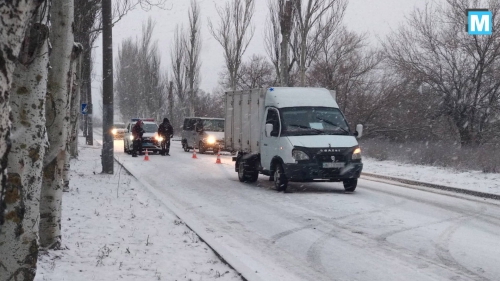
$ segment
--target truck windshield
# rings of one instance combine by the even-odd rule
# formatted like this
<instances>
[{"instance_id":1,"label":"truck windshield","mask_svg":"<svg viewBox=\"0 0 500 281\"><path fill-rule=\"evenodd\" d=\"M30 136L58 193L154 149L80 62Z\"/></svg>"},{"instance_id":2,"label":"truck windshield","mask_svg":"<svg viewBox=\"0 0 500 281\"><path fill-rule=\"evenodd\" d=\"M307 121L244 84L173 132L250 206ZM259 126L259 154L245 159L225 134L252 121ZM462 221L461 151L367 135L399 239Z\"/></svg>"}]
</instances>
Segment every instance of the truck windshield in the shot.
<instances>
[{"instance_id":1,"label":"truck windshield","mask_svg":"<svg viewBox=\"0 0 500 281\"><path fill-rule=\"evenodd\" d=\"M222 132L224 131L224 120L220 120L212 119L213 120L208 119L204 119L203 122L203 128L205 131Z\"/></svg>"},{"instance_id":2,"label":"truck windshield","mask_svg":"<svg viewBox=\"0 0 500 281\"><path fill-rule=\"evenodd\" d=\"M308 135L324 134L331 135L349 135L349 127L340 110L336 108L318 107L297 107L295 108L284 108L280 109L282 119L283 129L281 135L287 136Z\"/></svg>"}]
</instances>

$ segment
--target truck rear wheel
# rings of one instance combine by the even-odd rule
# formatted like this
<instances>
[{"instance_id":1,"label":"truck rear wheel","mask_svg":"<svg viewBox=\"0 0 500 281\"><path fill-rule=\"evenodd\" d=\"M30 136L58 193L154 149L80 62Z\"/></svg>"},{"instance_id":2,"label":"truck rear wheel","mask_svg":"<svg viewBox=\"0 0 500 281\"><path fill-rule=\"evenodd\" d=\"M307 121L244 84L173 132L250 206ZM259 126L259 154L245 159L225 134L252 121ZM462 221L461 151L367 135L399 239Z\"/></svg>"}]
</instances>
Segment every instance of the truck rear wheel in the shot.
<instances>
[{"instance_id":1,"label":"truck rear wheel","mask_svg":"<svg viewBox=\"0 0 500 281\"><path fill-rule=\"evenodd\" d=\"M348 180L344 180L343 183L345 191L349 192L353 192L356 189L357 185L357 179L346 179Z\"/></svg>"},{"instance_id":2,"label":"truck rear wheel","mask_svg":"<svg viewBox=\"0 0 500 281\"><path fill-rule=\"evenodd\" d=\"M245 163L244 161L240 161L238 167L238 177L240 182L247 182L252 183L257 181L258 177L258 172L254 171L247 171L245 168Z\"/></svg>"},{"instance_id":3,"label":"truck rear wheel","mask_svg":"<svg viewBox=\"0 0 500 281\"><path fill-rule=\"evenodd\" d=\"M284 170L283 166L279 163L277 165L276 163L273 179L274 177L274 184L277 191L285 191L288 185L288 180L284 172Z\"/></svg>"}]
</instances>

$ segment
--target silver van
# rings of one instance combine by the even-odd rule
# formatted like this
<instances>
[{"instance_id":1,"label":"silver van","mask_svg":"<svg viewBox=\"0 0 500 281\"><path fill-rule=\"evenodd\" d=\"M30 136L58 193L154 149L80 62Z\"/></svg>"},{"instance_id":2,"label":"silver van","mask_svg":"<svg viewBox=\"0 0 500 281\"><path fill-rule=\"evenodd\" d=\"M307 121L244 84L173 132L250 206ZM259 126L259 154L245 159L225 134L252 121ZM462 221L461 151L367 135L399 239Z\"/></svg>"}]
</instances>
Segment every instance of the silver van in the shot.
<instances>
[{"instance_id":1,"label":"silver van","mask_svg":"<svg viewBox=\"0 0 500 281\"><path fill-rule=\"evenodd\" d=\"M224 149L224 128L225 124L223 118L193 117L189 117L184 119L182 134L182 148L187 152L194 148L198 149L200 153L204 153L209 150L212 150L215 154L220 148L220 150Z\"/></svg>"}]
</instances>

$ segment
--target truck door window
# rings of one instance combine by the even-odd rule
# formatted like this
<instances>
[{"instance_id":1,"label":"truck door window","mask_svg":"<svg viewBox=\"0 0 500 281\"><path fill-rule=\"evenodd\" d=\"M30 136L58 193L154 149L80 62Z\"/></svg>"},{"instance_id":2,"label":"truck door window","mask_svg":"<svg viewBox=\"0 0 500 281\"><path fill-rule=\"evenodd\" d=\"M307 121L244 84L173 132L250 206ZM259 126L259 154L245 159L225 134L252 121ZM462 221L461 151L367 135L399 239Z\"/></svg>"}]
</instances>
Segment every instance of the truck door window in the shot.
<instances>
[{"instance_id":1,"label":"truck door window","mask_svg":"<svg viewBox=\"0 0 500 281\"><path fill-rule=\"evenodd\" d=\"M273 131L271 132L271 136L275 137L279 136L280 128L279 115L277 110L275 109L269 109L267 113L266 122L266 124L272 124L273 126Z\"/></svg>"}]
</instances>

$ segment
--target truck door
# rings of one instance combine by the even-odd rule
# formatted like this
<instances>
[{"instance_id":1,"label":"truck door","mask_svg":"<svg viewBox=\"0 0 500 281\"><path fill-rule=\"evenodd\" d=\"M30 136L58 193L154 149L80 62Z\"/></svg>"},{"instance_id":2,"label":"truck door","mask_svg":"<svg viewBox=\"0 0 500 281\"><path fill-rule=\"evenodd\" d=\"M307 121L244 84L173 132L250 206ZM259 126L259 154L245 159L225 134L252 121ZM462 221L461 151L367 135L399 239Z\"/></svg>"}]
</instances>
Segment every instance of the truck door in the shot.
<instances>
[{"instance_id":1,"label":"truck door","mask_svg":"<svg viewBox=\"0 0 500 281\"><path fill-rule=\"evenodd\" d=\"M279 155L279 142L281 130L281 124L278 110L275 108L267 108L266 112L266 116L265 120L262 139L261 156L261 163L262 167L266 170L270 170L270 165L272 160L275 156ZM266 135L265 128L265 124L273 124L273 130L270 135Z\"/></svg>"}]
</instances>

